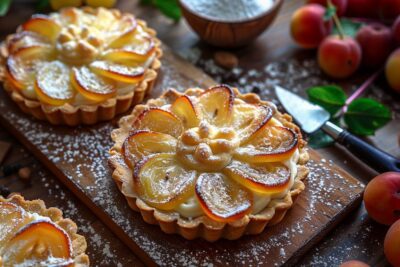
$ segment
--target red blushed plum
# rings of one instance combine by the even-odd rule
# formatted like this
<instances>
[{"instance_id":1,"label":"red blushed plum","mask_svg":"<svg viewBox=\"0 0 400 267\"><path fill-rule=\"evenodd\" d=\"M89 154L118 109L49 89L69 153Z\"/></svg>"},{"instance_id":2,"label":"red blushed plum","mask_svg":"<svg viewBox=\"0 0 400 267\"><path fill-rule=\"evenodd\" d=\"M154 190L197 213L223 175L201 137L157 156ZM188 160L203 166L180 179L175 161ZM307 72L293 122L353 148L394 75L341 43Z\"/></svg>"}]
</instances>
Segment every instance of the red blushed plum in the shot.
<instances>
[{"instance_id":1,"label":"red blushed plum","mask_svg":"<svg viewBox=\"0 0 400 267\"><path fill-rule=\"evenodd\" d=\"M325 8L318 4L308 4L298 9L293 15L291 20L291 24L290 28L292 37L297 44L304 48L317 48L318 46L325 37L330 34L332 27L332 21L324 21L323 16L324 18Z\"/></svg>"},{"instance_id":2,"label":"red blushed plum","mask_svg":"<svg viewBox=\"0 0 400 267\"><path fill-rule=\"evenodd\" d=\"M378 16L382 21L387 22L389 23L394 21L399 14L400 16L400 0L378 0L377 7Z\"/></svg>"},{"instance_id":3,"label":"red blushed plum","mask_svg":"<svg viewBox=\"0 0 400 267\"><path fill-rule=\"evenodd\" d=\"M399 73L400 67L400 48L397 48L389 57L386 63L385 70L386 78L388 83L392 89L399 93L400 93L400 77Z\"/></svg>"},{"instance_id":4,"label":"red blushed plum","mask_svg":"<svg viewBox=\"0 0 400 267\"><path fill-rule=\"evenodd\" d=\"M389 28L382 24L376 23L377 24L366 25L361 28L356 35L356 39L361 46L362 54L362 65L368 68L378 68L384 64L391 51L393 46L392 41L392 34L390 28Z\"/></svg>"},{"instance_id":5,"label":"red blushed plum","mask_svg":"<svg viewBox=\"0 0 400 267\"><path fill-rule=\"evenodd\" d=\"M377 176L369 182L365 190L364 195L364 200L365 206L370 217L381 224L390 225L400 218L400 173L394 172L387 172Z\"/></svg>"},{"instance_id":6,"label":"red blushed plum","mask_svg":"<svg viewBox=\"0 0 400 267\"><path fill-rule=\"evenodd\" d=\"M400 265L400 220L398 220L390 227L386 235L384 242L384 252L387 259L391 264L391 265L396 267Z\"/></svg>"},{"instance_id":7,"label":"red blushed plum","mask_svg":"<svg viewBox=\"0 0 400 267\"><path fill-rule=\"evenodd\" d=\"M348 3L346 11L346 15L352 17L369 18L376 17L377 0L348 0Z\"/></svg>"},{"instance_id":8,"label":"red blushed plum","mask_svg":"<svg viewBox=\"0 0 400 267\"><path fill-rule=\"evenodd\" d=\"M337 15L340 16L344 15L345 12L347 7L347 0L332 0L332 4L336 7L337 11ZM315 4L319 4L324 6L325 8L327 5L327 0L308 0L307 3L310 4L314 3Z\"/></svg>"},{"instance_id":9,"label":"red blushed plum","mask_svg":"<svg viewBox=\"0 0 400 267\"><path fill-rule=\"evenodd\" d=\"M359 45L352 37L346 36L342 38L337 35L333 36L330 36L324 39L319 48L318 53L318 62L321 69L328 75L335 78L344 78L348 77L354 73L358 68L360 64L361 60L361 49Z\"/></svg>"},{"instance_id":10,"label":"red blushed plum","mask_svg":"<svg viewBox=\"0 0 400 267\"><path fill-rule=\"evenodd\" d=\"M363 262L356 260L351 260L346 262L345 262L340 265L339 267L369 267L371 266Z\"/></svg>"},{"instance_id":11,"label":"red blushed plum","mask_svg":"<svg viewBox=\"0 0 400 267\"><path fill-rule=\"evenodd\" d=\"M392 36L394 43L396 47L400 46L400 14L395 21L392 27Z\"/></svg>"}]
</instances>

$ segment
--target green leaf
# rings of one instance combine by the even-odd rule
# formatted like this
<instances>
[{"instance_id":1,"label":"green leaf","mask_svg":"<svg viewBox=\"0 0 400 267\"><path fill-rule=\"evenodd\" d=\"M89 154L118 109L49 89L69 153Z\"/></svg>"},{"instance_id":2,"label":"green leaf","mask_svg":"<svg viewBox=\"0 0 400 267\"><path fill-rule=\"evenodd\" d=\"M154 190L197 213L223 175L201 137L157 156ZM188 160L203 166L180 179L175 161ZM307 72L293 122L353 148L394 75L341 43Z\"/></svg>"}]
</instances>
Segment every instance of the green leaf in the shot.
<instances>
[{"instance_id":1,"label":"green leaf","mask_svg":"<svg viewBox=\"0 0 400 267\"><path fill-rule=\"evenodd\" d=\"M49 6L49 0L39 0L36 5L36 9L39 11L43 11L45 8Z\"/></svg>"},{"instance_id":2,"label":"green leaf","mask_svg":"<svg viewBox=\"0 0 400 267\"><path fill-rule=\"evenodd\" d=\"M7 12L9 9L11 2L11 0L0 0L0 16L4 16Z\"/></svg>"},{"instance_id":3,"label":"green leaf","mask_svg":"<svg viewBox=\"0 0 400 267\"><path fill-rule=\"evenodd\" d=\"M177 0L154 0L154 3L157 8L165 15L177 21L180 19L181 15L181 11L179 6Z\"/></svg>"},{"instance_id":4,"label":"green leaf","mask_svg":"<svg viewBox=\"0 0 400 267\"><path fill-rule=\"evenodd\" d=\"M351 19L341 18L340 21L343 30L343 34L348 36L355 37L358 31L363 25L363 23L350 20ZM333 30L333 34L337 35L339 32L336 26L336 24Z\"/></svg>"},{"instance_id":5,"label":"green leaf","mask_svg":"<svg viewBox=\"0 0 400 267\"><path fill-rule=\"evenodd\" d=\"M315 149L324 148L332 145L333 143L334 145L334 139L332 138L327 134L321 130L319 130L309 135L308 141L308 145L313 148Z\"/></svg>"},{"instance_id":6,"label":"green leaf","mask_svg":"<svg viewBox=\"0 0 400 267\"><path fill-rule=\"evenodd\" d=\"M333 85L329 85L325 86L318 86L310 88L306 91L310 101L326 109L332 116L336 114L338 110L342 108L345 104L347 96L341 87Z\"/></svg>"},{"instance_id":7,"label":"green leaf","mask_svg":"<svg viewBox=\"0 0 400 267\"><path fill-rule=\"evenodd\" d=\"M358 98L353 101L348 107L348 109L344 116L344 120L348 127L350 131L356 134L365 136L374 134L376 130L382 127L391 120L392 114L389 108L378 102L372 99L366 98Z\"/></svg>"},{"instance_id":8,"label":"green leaf","mask_svg":"<svg viewBox=\"0 0 400 267\"><path fill-rule=\"evenodd\" d=\"M336 13L336 9L337 10L335 6L334 5L330 5L326 8L323 18L324 21L328 21L331 20Z\"/></svg>"}]
</instances>

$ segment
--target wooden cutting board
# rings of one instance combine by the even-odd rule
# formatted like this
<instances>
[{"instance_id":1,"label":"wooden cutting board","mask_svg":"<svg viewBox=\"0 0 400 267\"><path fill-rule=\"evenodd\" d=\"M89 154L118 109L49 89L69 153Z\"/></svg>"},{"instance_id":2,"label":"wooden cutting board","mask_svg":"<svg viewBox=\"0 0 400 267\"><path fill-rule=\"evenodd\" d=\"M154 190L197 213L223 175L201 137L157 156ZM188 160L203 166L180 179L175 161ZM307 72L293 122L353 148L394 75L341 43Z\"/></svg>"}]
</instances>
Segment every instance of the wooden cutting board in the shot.
<instances>
[{"instance_id":1,"label":"wooden cutting board","mask_svg":"<svg viewBox=\"0 0 400 267\"><path fill-rule=\"evenodd\" d=\"M10 131L29 149L72 191L122 240L146 263L150 265L177 266L207 266L211 265L242 266L260 265L271 266L292 265L305 251L316 243L360 202L364 185L336 166L329 158L322 159L317 152L310 150L311 158L309 165L311 172L306 182L306 189L280 224L266 229L262 234L255 236L247 236L235 241L222 240L214 243L209 243L202 240L187 241L179 236L165 234L157 227L145 223L139 214L131 210L113 182L107 162L108 151L112 144L110 133L116 125L117 120L88 127L69 128L52 126L45 122L39 122L22 113L6 94L4 90L0 90L0 122ZM189 63L174 55L168 48L164 47L165 53L162 70L152 96L158 96L163 89L172 87L182 91L190 86L207 87L214 84L213 80Z\"/></svg>"}]
</instances>

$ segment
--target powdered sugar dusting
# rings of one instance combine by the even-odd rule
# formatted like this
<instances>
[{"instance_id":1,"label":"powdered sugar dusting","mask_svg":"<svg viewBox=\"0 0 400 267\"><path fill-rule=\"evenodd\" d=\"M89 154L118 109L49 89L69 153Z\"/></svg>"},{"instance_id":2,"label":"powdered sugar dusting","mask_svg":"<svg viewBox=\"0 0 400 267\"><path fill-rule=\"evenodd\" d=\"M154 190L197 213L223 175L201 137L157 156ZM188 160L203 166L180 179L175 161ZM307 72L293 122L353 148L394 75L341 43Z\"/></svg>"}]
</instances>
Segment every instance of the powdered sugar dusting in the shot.
<instances>
[{"instance_id":1,"label":"powdered sugar dusting","mask_svg":"<svg viewBox=\"0 0 400 267\"><path fill-rule=\"evenodd\" d=\"M310 161L308 165L311 171L306 183L306 189L300 196L297 202L282 223L270 228L260 235L244 237L237 241L222 240L215 243L208 243L202 240L188 241L176 235L169 235L162 233L158 227L149 225L142 220L140 214L131 210L111 179L111 172L107 164L108 150L113 145L109 135L114 127L111 123L105 123L90 127L80 127L74 128L50 126L46 123L37 122L22 114L5 94L1 92L0 107L4 105L9 107L1 115L5 120L13 122L13 126L60 170L77 188L85 193L116 224L143 250L158 264L164 266L187 266L191 265L202 266L224 265L237 266L241 265L254 266L267 263L271 266L279 266L287 262L296 250L305 244L350 202L357 198L364 186L360 183L352 184L331 169L333 162ZM189 81L178 75L168 68L164 68L162 86L165 88L171 86L181 89L195 85L193 81ZM267 81L268 87L264 81L258 85L260 95L265 96L271 85L278 82L278 77L282 71L291 71L277 63L276 66L269 67L268 71L276 76L276 81L272 78ZM100 242L89 227L82 230L95 245ZM102 244L101 249L104 254L112 257L112 244L107 245ZM249 76L257 78L257 73L249 71L244 79ZM243 91L254 91L255 85L251 89L244 85ZM304 78L306 73L300 75L298 79ZM72 206L67 212L74 213ZM293 80L293 87L297 82Z\"/></svg>"}]
</instances>

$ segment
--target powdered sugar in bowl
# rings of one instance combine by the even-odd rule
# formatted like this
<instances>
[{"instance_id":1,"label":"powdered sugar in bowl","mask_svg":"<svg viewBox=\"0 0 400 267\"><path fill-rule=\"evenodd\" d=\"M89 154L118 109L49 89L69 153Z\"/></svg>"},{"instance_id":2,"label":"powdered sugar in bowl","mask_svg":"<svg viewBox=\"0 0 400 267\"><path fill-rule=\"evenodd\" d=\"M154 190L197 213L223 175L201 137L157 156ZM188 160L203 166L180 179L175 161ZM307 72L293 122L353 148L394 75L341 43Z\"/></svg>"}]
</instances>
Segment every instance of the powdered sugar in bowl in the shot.
<instances>
[{"instance_id":1,"label":"powdered sugar in bowl","mask_svg":"<svg viewBox=\"0 0 400 267\"><path fill-rule=\"evenodd\" d=\"M201 39L210 44L220 47L236 47L245 45L253 40L268 28L275 18L284 0L179 0L182 12L188 23L195 32L199 35Z\"/></svg>"}]
</instances>

